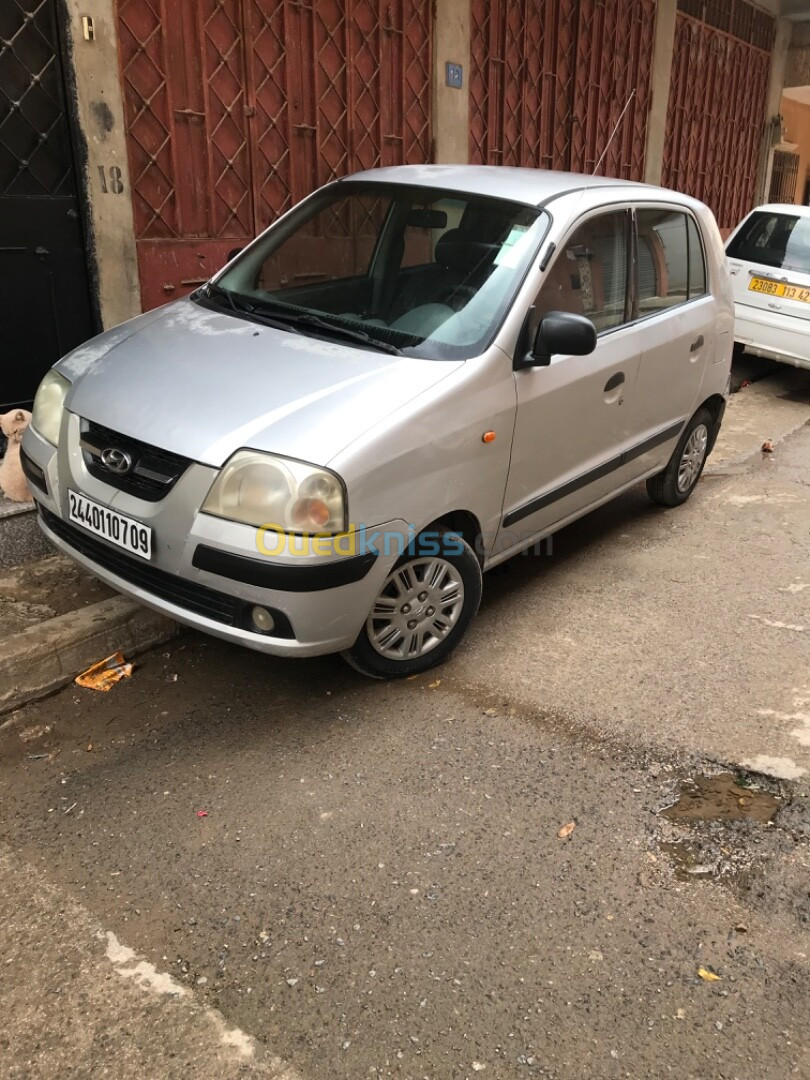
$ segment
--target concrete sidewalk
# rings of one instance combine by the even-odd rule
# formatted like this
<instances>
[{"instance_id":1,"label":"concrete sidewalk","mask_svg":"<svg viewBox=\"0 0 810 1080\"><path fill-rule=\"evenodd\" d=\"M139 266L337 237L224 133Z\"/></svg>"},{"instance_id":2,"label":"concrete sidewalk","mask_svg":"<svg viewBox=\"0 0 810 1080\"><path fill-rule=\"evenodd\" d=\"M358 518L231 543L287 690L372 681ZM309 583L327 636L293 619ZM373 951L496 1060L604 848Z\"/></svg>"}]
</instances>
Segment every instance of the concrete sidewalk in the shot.
<instances>
[{"instance_id":1,"label":"concrete sidewalk","mask_svg":"<svg viewBox=\"0 0 810 1080\"><path fill-rule=\"evenodd\" d=\"M60 689L91 664L121 650L128 659L172 637L176 631L176 623L113 592L62 555L50 555L45 558L0 571L0 717L26 703Z\"/></svg>"}]
</instances>

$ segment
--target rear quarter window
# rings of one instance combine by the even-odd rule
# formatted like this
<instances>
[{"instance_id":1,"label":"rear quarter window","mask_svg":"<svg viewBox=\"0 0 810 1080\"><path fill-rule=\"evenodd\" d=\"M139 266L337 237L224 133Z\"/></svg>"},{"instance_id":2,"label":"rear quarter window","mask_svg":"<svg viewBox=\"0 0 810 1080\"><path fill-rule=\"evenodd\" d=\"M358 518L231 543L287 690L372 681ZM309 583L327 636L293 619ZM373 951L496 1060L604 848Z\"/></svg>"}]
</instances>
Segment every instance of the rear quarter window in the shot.
<instances>
[{"instance_id":1,"label":"rear quarter window","mask_svg":"<svg viewBox=\"0 0 810 1080\"><path fill-rule=\"evenodd\" d=\"M689 269L686 215L678 211L655 209L642 209L637 212L638 258L638 309L641 316L684 303L688 298L688 275Z\"/></svg>"},{"instance_id":2,"label":"rear quarter window","mask_svg":"<svg viewBox=\"0 0 810 1080\"><path fill-rule=\"evenodd\" d=\"M691 217L687 217L689 278L688 288L689 300L707 294L707 279L705 257L700 235L695 220Z\"/></svg>"}]
</instances>

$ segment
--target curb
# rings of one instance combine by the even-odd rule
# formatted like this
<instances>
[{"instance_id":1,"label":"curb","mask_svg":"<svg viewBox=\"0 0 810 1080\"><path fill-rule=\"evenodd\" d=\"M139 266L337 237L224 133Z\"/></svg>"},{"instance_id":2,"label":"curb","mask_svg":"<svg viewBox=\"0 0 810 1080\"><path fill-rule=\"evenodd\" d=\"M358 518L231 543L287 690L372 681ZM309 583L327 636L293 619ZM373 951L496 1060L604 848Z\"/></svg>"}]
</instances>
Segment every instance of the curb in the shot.
<instances>
[{"instance_id":1,"label":"curb","mask_svg":"<svg viewBox=\"0 0 810 1080\"><path fill-rule=\"evenodd\" d=\"M93 663L119 650L128 658L168 640L176 634L178 627L172 620L123 597L115 596L28 628L2 642L0 661L0 715L51 693L66 685Z\"/></svg>"},{"instance_id":2,"label":"curb","mask_svg":"<svg viewBox=\"0 0 810 1080\"><path fill-rule=\"evenodd\" d=\"M33 503L13 503L0 495L0 569L6 569L36 560L51 553L52 549L38 525Z\"/></svg>"}]
</instances>

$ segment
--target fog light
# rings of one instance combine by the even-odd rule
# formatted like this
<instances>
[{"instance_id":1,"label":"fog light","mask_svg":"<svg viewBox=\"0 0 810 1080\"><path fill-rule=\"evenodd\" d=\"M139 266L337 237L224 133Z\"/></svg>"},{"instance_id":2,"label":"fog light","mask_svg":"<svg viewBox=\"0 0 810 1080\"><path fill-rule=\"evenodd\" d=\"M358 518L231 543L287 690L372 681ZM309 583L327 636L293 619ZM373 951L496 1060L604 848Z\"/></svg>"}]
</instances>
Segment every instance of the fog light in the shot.
<instances>
[{"instance_id":1,"label":"fog light","mask_svg":"<svg viewBox=\"0 0 810 1080\"><path fill-rule=\"evenodd\" d=\"M271 614L266 608L259 606L253 606L251 613L251 617L255 626L260 632L267 633L271 632L275 626L275 622Z\"/></svg>"}]
</instances>

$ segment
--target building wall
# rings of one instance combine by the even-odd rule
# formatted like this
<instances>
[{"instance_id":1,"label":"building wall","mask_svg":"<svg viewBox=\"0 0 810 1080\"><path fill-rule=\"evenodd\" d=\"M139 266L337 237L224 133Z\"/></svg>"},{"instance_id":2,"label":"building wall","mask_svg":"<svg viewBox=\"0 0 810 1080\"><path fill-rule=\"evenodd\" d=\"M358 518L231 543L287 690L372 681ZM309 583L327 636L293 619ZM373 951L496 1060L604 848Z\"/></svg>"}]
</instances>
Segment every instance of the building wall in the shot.
<instances>
[{"instance_id":1,"label":"building wall","mask_svg":"<svg viewBox=\"0 0 810 1080\"><path fill-rule=\"evenodd\" d=\"M275 216L331 176L382 163L487 161L592 171L678 186L709 201L727 228L767 190L773 142L767 124L777 114L791 27L782 19L774 24L773 44L747 69L750 50L732 48L735 22L703 32L711 47L734 55L735 101L718 120L717 95L727 90L733 72L715 64L716 90L707 89L704 69L680 63L678 26L724 8L737 12L743 0L721 0L707 7L694 0L413 0L320 0L311 6L285 0L61 0L69 10L81 121L88 147L87 177L104 325L189 291ZM780 0L763 0L755 6L768 20L780 11ZM447 84L446 62L461 66L461 86ZM94 41L82 37L81 16L94 18ZM679 98L673 98L673 72L686 71Z\"/></svg>"},{"instance_id":2,"label":"building wall","mask_svg":"<svg viewBox=\"0 0 810 1080\"><path fill-rule=\"evenodd\" d=\"M103 326L108 329L141 311L133 225L133 213L117 49L117 30L113 0L65 0L78 118L86 146L85 175L91 241L95 262L97 298Z\"/></svg>"},{"instance_id":3,"label":"building wall","mask_svg":"<svg viewBox=\"0 0 810 1080\"><path fill-rule=\"evenodd\" d=\"M470 0L437 0L435 11L433 96L432 105L434 141L432 158L436 163L459 164L467 163L468 157L470 55ZM448 85L447 63L462 66L461 86Z\"/></svg>"},{"instance_id":4,"label":"building wall","mask_svg":"<svg viewBox=\"0 0 810 1080\"><path fill-rule=\"evenodd\" d=\"M794 24L791 43L788 51L784 85L787 87L806 86L810 85L810 22L803 22Z\"/></svg>"}]
</instances>

